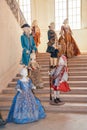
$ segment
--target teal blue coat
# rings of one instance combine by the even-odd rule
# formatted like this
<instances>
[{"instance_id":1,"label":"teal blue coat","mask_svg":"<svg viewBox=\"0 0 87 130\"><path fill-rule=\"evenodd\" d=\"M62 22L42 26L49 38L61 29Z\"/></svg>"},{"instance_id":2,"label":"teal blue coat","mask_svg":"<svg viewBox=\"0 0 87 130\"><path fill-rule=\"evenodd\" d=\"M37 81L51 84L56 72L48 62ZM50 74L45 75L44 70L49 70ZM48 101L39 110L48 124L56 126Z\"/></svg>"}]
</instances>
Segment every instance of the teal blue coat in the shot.
<instances>
[{"instance_id":1,"label":"teal blue coat","mask_svg":"<svg viewBox=\"0 0 87 130\"><path fill-rule=\"evenodd\" d=\"M23 49L22 52L22 62L21 60L22 64L23 64L27 66L30 60L30 54L32 53L32 49L33 50L37 51L37 49L33 38L31 34L29 38L26 34L23 34L21 37L21 44ZM28 50L29 53L27 53Z\"/></svg>"}]
</instances>

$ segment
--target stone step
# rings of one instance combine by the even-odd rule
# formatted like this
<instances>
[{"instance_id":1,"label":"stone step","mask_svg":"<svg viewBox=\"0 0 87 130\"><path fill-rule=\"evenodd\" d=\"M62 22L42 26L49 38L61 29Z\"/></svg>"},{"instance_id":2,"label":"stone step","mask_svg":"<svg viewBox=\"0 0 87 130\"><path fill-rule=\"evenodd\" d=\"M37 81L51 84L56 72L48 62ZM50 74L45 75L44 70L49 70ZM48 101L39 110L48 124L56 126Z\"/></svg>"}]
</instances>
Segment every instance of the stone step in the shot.
<instances>
[{"instance_id":1,"label":"stone step","mask_svg":"<svg viewBox=\"0 0 87 130\"><path fill-rule=\"evenodd\" d=\"M83 70L85 71L70 71L68 72L69 76L87 76L87 71Z\"/></svg>"},{"instance_id":2,"label":"stone step","mask_svg":"<svg viewBox=\"0 0 87 130\"><path fill-rule=\"evenodd\" d=\"M43 104L46 111L46 112L50 112L59 113L61 112L64 113L62 112L66 113L64 112L71 113L87 113L87 103L77 103L79 104L75 103L66 103L63 105L50 105L49 103L45 103Z\"/></svg>"},{"instance_id":3,"label":"stone step","mask_svg":"<svg viewBox=\"0 0 87 130\"><path fill-rule=\"evenodd\" d=\"M82 63L86 63L87 65L87 60L86 62L87 57L86 59L82 59L78 60L80 59L72 60L68 60L67 63L69 64L70 63L74 64L75 63L79 63L77 64Z\"/></svg>"},{"instance_id":4,"label":"stone step","mask_svg":"<svg viewBox=\"0 0 87 130\"><path fill-rule=\"evenodd\" d=\"M47 59L45 60L50 59L50 56L46 56L42 55L44 56L37 56L36 59L38 60L42 59L43 60Z\"/></svg>"},{"instance_id":5,"label":"stone step","mask_svg":"<svg viewBox=\"0 0 87 130\"><path fill-rule=\"evenodd\" d=\"M72 81L87 81L87 76L83 76L79 75L80 76L69 76L69 79L67 80Z\"/></svg>"},{"instance_id":6,"label":"stone step","mask_svg":"<svg viewBox=\"0 0 87 130\"><path fill-rule=\"evenodd\" d=\"M86 59L87 57L87 55L79 55L81 56L77 56L70 58L68 58L68 60L72 60L79 59Z\"/></svg>"},{"instance_id":7,"label":"stone step","mask_svg":"<svg viewBox=\"0 0 87 130\"><path fill-rule=\"evenodd\" d=\"M84 69L85 70L80 70L74 71L74 70L69 68L69 69L68 73L70 77L71 75L74 76L72 75L76 76L80 75L81 76L86 76L87 75L87 71ZM41 75L43 76L47 76L48 74L49 69L48 71L45 71L41 70ZM20 77L20 74L17 74L17 77Z\"/></svg>"},{"instance_id":8,"label":"stone step","mask_svg":"<svg viewBox=\"0 0 87 130\"><path fill-rule=\"evenodd\" d=\"M71 95L67 94L69 95L64 94L60 94L60 98L62 101L69 102L75 102L79 103L77 102L82 103L87 103L87 94L81 95L75 94ZM5 104L5 102L12 102L13 98L15 94L1 94L0 97L0 105L1 103ZM37 96L40 100L42 102L49 102L50 100L50 95L49 94L45 96L43 96L37 95ZM36 95L36 94L35 93L35 95ZM52 96L53 98L53 95Z\"/></svg>"},{"instance_id":9,"label":"stone step","mask_svg":"<svg viewBox=\"0 0 87 130\"><path fill-rule=\"evenodd\" d=\"M87 94L87 87L70 87L71 89L71 91L67 92L68 93L62 92L60 93L67 94ZM49 94L50 90L49 92L49 88L46 88L42 89L34 90L35 94L45 94L43 95ZM9 93L14 94L17 92L14 88L5 88L7 89L2 90L2 94L11 94Z\"/></svg>"},{"instance_id":10,"label":"stone step","mask_svg":"<svg viewBox=\"0 0 87 130\"><path fill-rule=\"evenodd\" d=\"M69 79L67 80L72 81L87 81L87 76L69 76ZM48 82L49 81L49 77L47 76L45 77L44 75L42 78L43 81L47 81Z\"/></svg>"},{"instance_id":11,"label":"stone step","mask_svg":"<svg viewBox=\"0 0 87 130\"><path fill-rule=\"evenodd\" d=\"M80 67L68 67L68 70L71 71L87 71L87 67L86 66L82 66Z\"/></svg>"},{"instance_id":12,"label":"stone step","mask_svg":"<svg viewBox=\"0 0 87 130\"><path fill-rule=\"evenodd\" d=\"M81 86L86 87L87 85L87 81L68 81L69 85L73 87L77 87L75 86L79 87L83 87ZM8 87L15 87L17 83L16 81L14 82L10 82L8 85ZM44 86L48 87L47 86L49 87L49 81L44 81Z\"/></svg>"},{"instance_id":13,"label":"stone step","mask_svg":"<svg viewBox=\"0 0 87 130\"><path fill-rule=\"evenodd\" d=\"M64 113L62 112L66 113L64 112L71 113L71 112L74 113L87 113L87 103L69 103L67 102L66 104L66 102L62 105L50 105L50 103L48 102L44 102L42 103L44 107L46 112L59 113L61 112ZM8 111L10 108L10 106L2 106L1 105L0 110Z\"/></svg>"},{"instance_id":14,"label":"stone step","mask_svg":"<svg viewBox=\"0 0 87 130\"><path fill-rule=\"evenodd\" d=\"M50 59L51 58L45 59L39 58L38 57L37 62L42 63L48 63L49 65Z\"/></svg>"},{"instance_id":15,"label":"stone step","mask_svg":"<svg viewBox=\"0 0 87 130\"><path fill-rule=\"evenodd\" d=\"M84 63L71 63L73 62L69 63L68 64L67 63L68 67L87 67L86 64L87 66L87 63L82 64Z\"/></svg>"},{"instance_id":16,"label":"stone step","mask_svg":"<svg viewBox=\"0 0 87 130\"><path fill-rule=\"evenodd\" d=\"M43 52L39 53L41 52L37 53L37 56L50 56L50 54L46 52L42 53Z\"/></svg>"},{"instance_id":17,"label":"stone step","mask_svg":"<svg viewBox=\"0 0 87 130\"><path fill-rule=\"evenodd\" d=\"M15 87L17 83L17 81L12 82L14 81L10 82L8 85L8 88L13 87ZM44 87L47 86L49 86L49 81L44 81Z\"/></svg>"},{"instance_id":18,"label":"stone step","mask_svg":"<svg viewBox=\"0 0 87 130\"><path fill-rule=\"evenodd\" d=\"M76 57L74 58L68 59L69 62L78 61L86 61L87 60L87 56L85 57L79 57L81 58Z\"/></svg>"},{"instance_id":19,"label":"stone step","mask_svg":"<svg viewBox=\"0 0 87 130\"><path fill-rule=\"evenodd\" d=\"M68 65L75 64L84 64L82 65L87 64L87 61L83 60L75 60L71 61L68 61ZM40 64L44 64L42 63L46 64L49 64L50 63L50 59L37 59L37 62Z\"/></svg>"},{"instance_id":20,"label":"stone step","mask_svg":"<svg viewBox=\"0 0 87 130\"><path fill-rule=\"evenodd\" d=\"M74 68L79 67L87 67L87 64L68 64L68 67L76 67Z\"/></svg>"},{"instance_id":21,"label":"stone step","mask_svg":"<svg viewBox=\"0 0 87 130\"><path fill-rule=\"evenodd\" d=\"M68 66L69 68L74 67L72 68L76 67L75 68L77 67L82 68L83 67L87 68L87 64L80 64L82 63L78 64L79 63L75 64L71 63L73 64L68 64ZM41 67L45 67L49 68L49 63L42 63L41 61L40 66Z\"/></svg>"}]
</instances>

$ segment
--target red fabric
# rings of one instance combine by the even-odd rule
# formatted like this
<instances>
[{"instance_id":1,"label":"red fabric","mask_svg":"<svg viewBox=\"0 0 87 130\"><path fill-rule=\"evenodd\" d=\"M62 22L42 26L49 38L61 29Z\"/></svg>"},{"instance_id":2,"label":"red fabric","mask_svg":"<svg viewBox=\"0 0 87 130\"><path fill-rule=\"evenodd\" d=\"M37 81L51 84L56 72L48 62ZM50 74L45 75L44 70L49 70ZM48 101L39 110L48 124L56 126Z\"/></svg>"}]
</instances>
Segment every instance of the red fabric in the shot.
<instances>
[{"instance_id":1,"label":"red fabric","mask_svg":"<svg viewBox=\"0 0 87 130\"><path fill-rule=\"evenodd\" d=\"M56 88L58 87L53 85L52 87L55 91L59 90Z\"/></svg>"},{"instance_id":2,"label":"red fabric","mask_svg":"<svg viewBox=\"0 0 87 130\"><path fill-rule=\"evenodd\" d=\"M61 84L59 85L57 90L61 91L66 92L70 91L70 88L68 83L66 82L61 82L63 83L59 83Z\"/></svg>"}]
</instances>

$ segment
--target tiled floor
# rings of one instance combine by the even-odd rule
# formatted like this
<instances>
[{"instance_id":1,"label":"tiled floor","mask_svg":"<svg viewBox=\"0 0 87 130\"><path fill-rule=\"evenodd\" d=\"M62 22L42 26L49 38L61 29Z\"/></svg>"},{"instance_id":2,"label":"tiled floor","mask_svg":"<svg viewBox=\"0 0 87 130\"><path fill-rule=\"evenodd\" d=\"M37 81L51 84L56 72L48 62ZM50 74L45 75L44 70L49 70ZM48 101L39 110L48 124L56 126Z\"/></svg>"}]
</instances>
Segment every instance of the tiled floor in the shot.
<instances>
[{"instance_id":1,"label":"tiled floor","mask_svg":"<svg viewBox=\"0 0 87 130\"><path fill-rule=\"evenodd\" d=\"M46 118L41 120L37 122L25 124L24 125L11 123L6 125L5 127L1 127L0 130L2 129L3 130L87 130L87 114L73 114L65 113L67 114L63 113L47 113L47 117Z\"/></svg>"}]
</instances>

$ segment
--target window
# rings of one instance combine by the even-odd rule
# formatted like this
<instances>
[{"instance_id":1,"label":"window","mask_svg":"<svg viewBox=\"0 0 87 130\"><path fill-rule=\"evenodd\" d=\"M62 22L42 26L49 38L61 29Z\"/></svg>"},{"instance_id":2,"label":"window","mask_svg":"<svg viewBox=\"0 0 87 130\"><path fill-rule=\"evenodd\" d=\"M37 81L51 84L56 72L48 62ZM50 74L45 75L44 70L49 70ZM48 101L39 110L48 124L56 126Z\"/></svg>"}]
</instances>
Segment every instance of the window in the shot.
<instances>
[{"instance_id":1,"label":"window","mask_svg":"<svg viewBox=\"0 0 87 130\"><path fill-rule=\"evenodd\" d=\"M18 0L20 8L23 13L26 20L29 25L31 25L31 0Z\"/></svg>"},{"instance_id":2,"label":"window","mask_svg":"<svg viewBox=\"0 0 87 130\"><path fill-rule=\"evenodd\" d=\"M64 20L64 19L68 18L70 27L73 29L79 29L81 26L81 18L80 20L81 14L81 0L55 0L55 23L57 31L59 29L60 29L61 26Z\"/></svg>"}]
</instances>

